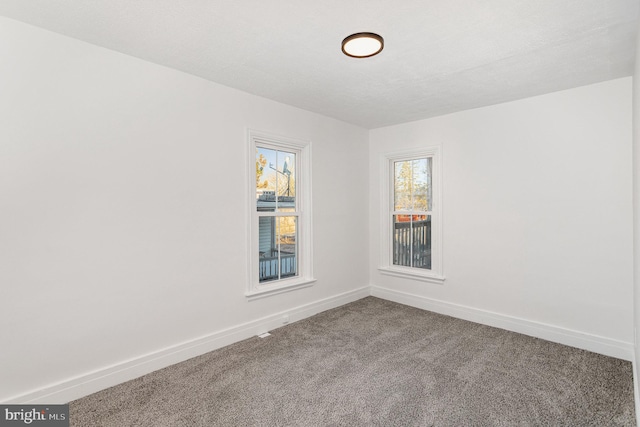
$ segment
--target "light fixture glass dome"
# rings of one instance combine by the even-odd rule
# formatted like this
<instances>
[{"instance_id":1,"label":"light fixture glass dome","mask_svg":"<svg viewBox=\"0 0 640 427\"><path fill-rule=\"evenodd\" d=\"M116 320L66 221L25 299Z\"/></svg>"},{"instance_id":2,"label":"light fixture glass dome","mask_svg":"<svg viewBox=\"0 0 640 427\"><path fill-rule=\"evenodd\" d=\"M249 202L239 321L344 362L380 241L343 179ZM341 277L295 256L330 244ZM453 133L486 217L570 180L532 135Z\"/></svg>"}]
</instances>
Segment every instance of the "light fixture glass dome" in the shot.
<instances>
[{"instance_id":1,"label":"light fixture glass dome","mask_svg":"<svg viewBox=\"0 0 640 427\"><path fill-rule=\"evenodd\" d=\"M384 47L384 41L382 37L377 34L366 32L353 34L345 38L342 42L342 50L346 55L357 58L365 58L373 56L381 52Z\"/></svg>"}]
</instances>

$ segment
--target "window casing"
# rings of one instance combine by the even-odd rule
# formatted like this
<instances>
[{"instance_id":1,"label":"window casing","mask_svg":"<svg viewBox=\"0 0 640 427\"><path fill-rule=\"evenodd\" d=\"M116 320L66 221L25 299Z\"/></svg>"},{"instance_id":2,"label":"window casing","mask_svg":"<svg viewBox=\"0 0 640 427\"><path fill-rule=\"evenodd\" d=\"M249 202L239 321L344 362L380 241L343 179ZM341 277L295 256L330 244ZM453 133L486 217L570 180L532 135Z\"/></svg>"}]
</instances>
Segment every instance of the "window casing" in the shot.
<instances>
[{"instance_id":1,"label":"window casing","mask_svg":"<svg viewBox=\"0 0 640 427\"><path fill-rule=\"evenodd\" d=\"M311 239L310 154L311 143L249 130L248 134L249 146L249 222L249 256L250 260L249 283L245 294L251 299L272 295L311 285L314 281L312 276Z\"/></svg>"},{"instance_id":2,"label":"window casing","mask_svg":"<svg viewBox=\"0 0 640 427\"><path fill-rule=\"evenodd\" d=\"M436 283L443 283L442 254L441 183L441 163L439 146L416 150L388 153L381 155L382 187L380 272L384 274Z\"/></svg>"}]
</instances>

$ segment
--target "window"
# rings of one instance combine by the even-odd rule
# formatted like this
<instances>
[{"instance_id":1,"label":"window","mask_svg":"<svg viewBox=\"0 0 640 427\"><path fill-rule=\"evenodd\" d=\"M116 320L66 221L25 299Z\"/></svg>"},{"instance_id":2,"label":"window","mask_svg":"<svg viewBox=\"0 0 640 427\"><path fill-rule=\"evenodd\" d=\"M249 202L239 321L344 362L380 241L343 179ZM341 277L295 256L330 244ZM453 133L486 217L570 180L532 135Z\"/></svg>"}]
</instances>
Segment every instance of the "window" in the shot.
<instances>
[{"instance_id":1,"label":"window","mask_svg":"<svg viewBox=\"0 0 640 427\"><path fill-rule=\"evenodd\" d=\"M250 218L250 262L251 270L247 296L254 298L280 293L304 286L308 286L313 282L311 270L311 259L310 170L310 143L249 131Z\"/></svg>"},{"instance_id":2,"label":"window","mask_svg":"<svg viewBox=\"0 0 640 427\"><path fill-rule=\"evenodd\" d=\"M386 154L382 156L382 170L384 174L382 222L381 250L381 273L438 283L443 283L442 268L440 170L439 147L433 147L428 149Z\"/></svg>"}]
</instances>

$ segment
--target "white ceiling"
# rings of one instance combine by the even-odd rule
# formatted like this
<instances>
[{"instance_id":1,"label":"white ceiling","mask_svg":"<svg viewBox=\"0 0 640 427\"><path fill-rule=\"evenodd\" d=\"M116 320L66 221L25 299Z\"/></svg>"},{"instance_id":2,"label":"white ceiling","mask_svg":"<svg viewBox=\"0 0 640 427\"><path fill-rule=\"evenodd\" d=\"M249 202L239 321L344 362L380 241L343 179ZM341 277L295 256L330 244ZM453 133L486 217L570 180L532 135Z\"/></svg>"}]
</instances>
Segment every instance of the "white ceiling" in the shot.
<instances>
[{"instance_id":1,"label":"white ceiling","mask_svg":"<svg viewBox=\"0 0 640 427\"><path fill-rule=\"evenodd\" d=\"M638 0L305 0L0 0L0 15L5 16L182 71L241 90L369 128L385 126L536 95L630 75L633 68L638 10ZM379 56L366 59L349 58L341 53L340 42L349 34L363 31L377 32L385 38L385 48Z\"/></svg>"}]
</instances>

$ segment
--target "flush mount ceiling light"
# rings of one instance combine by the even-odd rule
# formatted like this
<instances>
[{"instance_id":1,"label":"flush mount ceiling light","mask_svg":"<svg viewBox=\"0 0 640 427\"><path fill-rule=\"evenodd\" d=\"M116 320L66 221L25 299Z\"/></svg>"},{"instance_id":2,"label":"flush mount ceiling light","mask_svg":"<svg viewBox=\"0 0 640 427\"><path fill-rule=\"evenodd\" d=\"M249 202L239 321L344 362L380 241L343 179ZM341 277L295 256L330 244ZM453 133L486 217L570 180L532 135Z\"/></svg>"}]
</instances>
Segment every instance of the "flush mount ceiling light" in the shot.
<instances>
[{"instance_id":1,"label":"flush mount ceiling light","mask_svg":"<svg viewBox=\"0 0 640 427\"><path fill-rule=\"evenodd\" d=\"M379 35L374 33L364 32L353 34L345 38L342 42L342 50L345 55L356 58L365 58L373 56L381 52L384 47L384 39Z\"/></svg>"}]
</instances>

